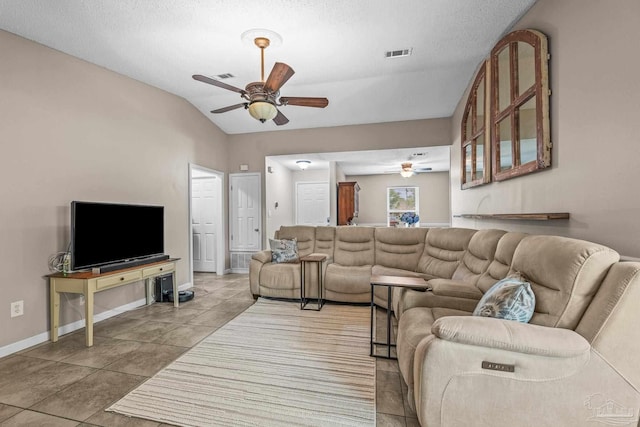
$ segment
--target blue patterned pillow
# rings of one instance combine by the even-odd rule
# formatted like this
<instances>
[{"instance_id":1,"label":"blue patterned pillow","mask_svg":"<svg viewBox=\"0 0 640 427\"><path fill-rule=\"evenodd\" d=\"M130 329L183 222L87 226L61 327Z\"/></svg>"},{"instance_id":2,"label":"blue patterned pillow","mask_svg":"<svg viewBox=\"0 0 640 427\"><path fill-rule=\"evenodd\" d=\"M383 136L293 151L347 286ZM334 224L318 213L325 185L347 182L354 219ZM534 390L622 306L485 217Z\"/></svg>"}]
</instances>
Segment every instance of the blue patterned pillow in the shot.
<instances>
[{"instance_id":1,"label":"blue patterned pillow","mask_svg":"<svg viewBox=\"0 0 640 427\"><path fill-rule=\"evenodd\" d=\"M473 313L474 316L490 317L527 323L533 315L535 307L535 296L529 283L520 275L508 277L494 284L484 295L476 307Z\"/></svg>"},{"instance_id":2,"label":"blue patterned pillow","mask_svg":"<svg viewBox=\"0 0 640 427\"><path fill-rule=\"evenodd\" d=\"M298 250L297 245L297 239L269 239L271 249L272 253L272 263L295 263L299 262Z\"/></svg>"}]
</instances>

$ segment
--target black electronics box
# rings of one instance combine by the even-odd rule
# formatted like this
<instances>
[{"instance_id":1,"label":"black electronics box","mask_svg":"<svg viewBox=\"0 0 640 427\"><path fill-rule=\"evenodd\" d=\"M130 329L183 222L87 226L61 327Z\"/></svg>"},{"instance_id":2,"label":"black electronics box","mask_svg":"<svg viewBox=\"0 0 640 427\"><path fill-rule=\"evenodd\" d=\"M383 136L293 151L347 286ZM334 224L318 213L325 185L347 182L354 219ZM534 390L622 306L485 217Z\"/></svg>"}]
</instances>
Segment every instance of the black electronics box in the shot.
<instances>
[{"instance_id":1,"label":"black electronics box","mask_svg":"<svg viewBox=\"0 0 640 427\"><path fill-rule=\"evenodd\" d=\"M167 274L160 276L156 277L155 282L155 302L170 302L169 299L168 294L173 292L173 274Z\"/></svg>"}]
</instances>

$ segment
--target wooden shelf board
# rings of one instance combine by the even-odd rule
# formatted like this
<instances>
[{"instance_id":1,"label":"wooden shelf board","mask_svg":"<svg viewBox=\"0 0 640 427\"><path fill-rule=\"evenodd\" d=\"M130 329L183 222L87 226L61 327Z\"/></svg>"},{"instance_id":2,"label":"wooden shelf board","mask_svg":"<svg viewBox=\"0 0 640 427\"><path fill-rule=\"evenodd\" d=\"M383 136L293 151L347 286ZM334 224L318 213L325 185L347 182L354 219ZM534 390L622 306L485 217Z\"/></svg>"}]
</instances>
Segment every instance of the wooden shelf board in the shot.
<instances>
[{"instance_id":1,"label":"wooden shelf board","mask_svg":"<svg viewBox=\"0 0 640 427\"><path fill-rule=\"evenodd\" d=\"M479 219L490 219L513 220L531 220L540 221L564 219L569 219L571 214L564 212L559 213L532 213L510 214L461 214L455 215L453 217Z\"/></svg>"}]
</instances>

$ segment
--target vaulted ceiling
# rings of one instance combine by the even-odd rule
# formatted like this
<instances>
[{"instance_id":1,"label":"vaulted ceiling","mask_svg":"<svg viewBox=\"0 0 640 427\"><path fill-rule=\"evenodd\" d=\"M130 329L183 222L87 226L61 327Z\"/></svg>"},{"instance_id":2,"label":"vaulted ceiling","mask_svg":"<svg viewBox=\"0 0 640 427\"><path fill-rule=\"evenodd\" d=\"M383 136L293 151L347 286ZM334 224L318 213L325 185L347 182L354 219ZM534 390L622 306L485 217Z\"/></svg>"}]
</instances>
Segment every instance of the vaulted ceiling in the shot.
<instances>
[{"instance_id":1,"label":"vaulted ceiling","mask_svg":"<svg viewBox=\"0 0 640 427\"><path fill-rule=\"evenodd\" d=\"M0 0L0 28L185 98L228 134L411 120L451 116L478 65L498 40L536 0L405 0L401 1L367 0L164 0L152 1L130 0ZM280 128L270 121L263 124L254 119L242 108L221 114L210 114L210 110L242 102L237 93L195 81L191 76L195 73L213 77L227 73L233 75L225 83L241 88L260 79L260 50L252 43L243 42L240 35L253 28L265 28L280 34L283 43L271 46L265 50L265 72L267 76L275 62L285 62L296 72L280 91L283 96L327 97L330 105L323 109L287 105L279 108L291 121ZM387 59L384 52L411 49L411 56Z\"/></svg>"}]
</instances>

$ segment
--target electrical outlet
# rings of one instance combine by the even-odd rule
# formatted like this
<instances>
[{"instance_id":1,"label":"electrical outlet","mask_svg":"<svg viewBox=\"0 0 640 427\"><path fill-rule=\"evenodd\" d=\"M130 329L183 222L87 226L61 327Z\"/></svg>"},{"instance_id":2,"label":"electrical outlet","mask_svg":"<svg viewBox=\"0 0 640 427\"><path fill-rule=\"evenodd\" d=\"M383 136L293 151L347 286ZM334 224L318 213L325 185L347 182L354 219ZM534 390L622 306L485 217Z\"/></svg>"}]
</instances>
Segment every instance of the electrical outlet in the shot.
<instances>
[{"instance_id":1,"label":"electrical outlet","mask_svg":"<svg viewBox=\"0 0 640 427\"><path fill-rule=\"evenodd\" d=\"M11 318L21 316L24 314L24 304L23 300L19 300L21 301L12 302L11 305Z\"/></svg>"}]
</instances>

